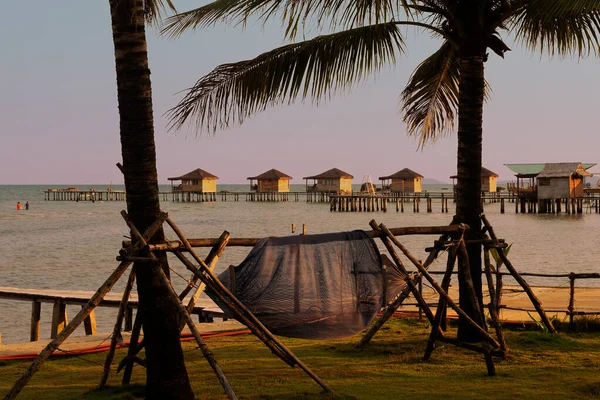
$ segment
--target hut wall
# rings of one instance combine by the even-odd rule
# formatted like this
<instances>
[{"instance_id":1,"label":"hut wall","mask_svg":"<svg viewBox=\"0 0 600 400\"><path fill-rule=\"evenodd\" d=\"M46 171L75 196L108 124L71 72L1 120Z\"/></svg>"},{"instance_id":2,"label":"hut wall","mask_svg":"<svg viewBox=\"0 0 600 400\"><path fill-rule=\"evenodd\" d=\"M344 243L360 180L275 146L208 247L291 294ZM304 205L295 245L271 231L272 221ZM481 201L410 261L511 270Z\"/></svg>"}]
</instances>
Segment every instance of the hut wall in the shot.
<instances>
[{"instance_id":1,"label":"hut wall","mask_svg":"<svg viewBox=\"0 0 600 400\"><path fill-rule=\"evenodd\" d=\"M583 197L584 193L584 183L582 179L580 178L572 178L570 181L570 191L571 197Z\"/></svg>"},{"instance_id":2,"label":"hut wall","mask_svg":"<svg viewBox=\"0 0 600 400\"><path fill-rule=\"evenodd\" d=\"M345 193L352 193L352 179L350 178L341 178L339 184L339 191Z\"/></svg>"},{"instance_id":3,"label":"hut wall","mask_svg":"<svg viewBox=\"0 0 600 400\"><path fill-rule=\"evenodd\" d=\"M207 193L215 193L216 191L216 186L217 180L215 179L204 179L202 182L202 192Z\"/></svg>"},{"instance_id":4,"label":"hut wall","mask_svg":"<svg viewBox=\"0 0 600 400\"><path fill-rule=\"evenodd\" d=\"M288 192L290 191L290 187L289 180L287 179L281 179L277 181L278 183L278 192L283 193Z\"/></svg>"},{"instance_id":5,"label":"hut wall","mask_svg":"<svg viewBox=\"0 0 600 400\"><path fill-rule=\"evenodd\" d=\"M398 179L392 179L391 181L390 188L392 192L422 192L421 178L416 178L414 179L404 179L406 180Z\"/></svg>"},{"instance_id":6,"label":"hut wall","mask_svg":"<svg viewBox=\"0 0 600 400\"><path fill-rule=\"evenodd\" d=\"M538 178L538 199L546 199L571 198L571 185L570 178L566 177L562 177L560 178Z\"/></svg>"},{"instance_id":7,"label":"hut wall","mask_svg":"<svg viewBox=\"0 0 600 400\"><path fill-rule=\"evenodd\" d=\"M201 192L202 190L202 181L194 180L190 180L188 181L182 181L181 187L181 191L188 192Z\"/></svg>"},{"instance_id":8,"label":"hut wall","mask_svg":"<svg viewBox=\"0 0 600 400\"><path fill-rule=\"evenodd\" d=\"M413 191L418 193L422 192L422 182L421 178L415 178L413 181Z\"/></svg>"},{"instance_id":9,"label":"hut wall","mask_svg":"<svg viewBox=\"0 0 600 400\"><path fill-rule=\"evenodd\" d=\"M489 192L493 193L497 191L497 178L493 176L488 177L482 178L482 191Z\"/></svg>"},{"instance_id":10,"label":"hut wall","mask_svg":"<svg viewBox=\"0 0 600 400\"><path fill-rule=\"evenodd\" d=\"M336 192L340 191L340 186L341 184L339 179L318 179L318 182L317 191L322 192Z\"/></svg>"},{"instance_id":11,"label":"hut wall","mask_svg":"<svg viewBox=\"0 0 600 400\"><path fill-rule=\"evenodd\" d=\"M352 178L333 178L331 179L319 179L318 182L317 191L320 192L347 193L352 193Z\"/></svg>"},{"instance_id":12,"label":"hut wall","mask_svg":"<svg viewBox=\"0 0 600 400\"><path fill-rule=\"evenodd\" d=\"M277 180L259 180L258 183L258 191L261 192L275 192L279 191L279 181Z\"/></svg>"}]
</instances>

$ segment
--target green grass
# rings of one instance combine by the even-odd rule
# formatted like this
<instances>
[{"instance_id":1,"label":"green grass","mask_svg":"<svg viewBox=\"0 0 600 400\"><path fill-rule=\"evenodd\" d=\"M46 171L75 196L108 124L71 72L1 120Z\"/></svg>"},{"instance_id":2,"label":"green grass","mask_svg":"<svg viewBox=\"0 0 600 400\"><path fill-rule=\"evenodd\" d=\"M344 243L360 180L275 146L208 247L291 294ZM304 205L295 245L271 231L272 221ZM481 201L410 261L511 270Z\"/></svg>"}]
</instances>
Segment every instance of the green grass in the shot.
<instances>
[{"instance_id":1,"label":"green grass","mask_svg":"<svg viewBox=\"0 0 600 400\"><path fill-rule=\"evenodd\" d=\"M552 335L537 331L505 331L510 352L505 359L496 360L497 377L488 377L482 356L447 345L439 345L429 362L421 361L429 331L428 323L422 321L396 318L386 325L367 347L360 349L353 347L359 337L335 341L282 340L344 399L422 399L441 396L445 399L509 399L600 398L600 333L564 333ZM298 368L291 368L275 357L253 335L207 339L207 341L239 397L244 399L327 400L335 398L321 393L320 388ZM134 399L143 397L144 369L138 366L134 369L133 386L120 387L121 375L111 374L108 390L96 391L95 387L101 376L105 353L47 361L20 395L19 399L63 399L82 398L87 400ZM188 370L197 399L224 399L223 390L193 341L183 343ZM6 362L0 365L0 398L4 395L29 364L25 362ZM119 360L125 355L121 349L115 359Z\"/></svg>"}]
</instances>

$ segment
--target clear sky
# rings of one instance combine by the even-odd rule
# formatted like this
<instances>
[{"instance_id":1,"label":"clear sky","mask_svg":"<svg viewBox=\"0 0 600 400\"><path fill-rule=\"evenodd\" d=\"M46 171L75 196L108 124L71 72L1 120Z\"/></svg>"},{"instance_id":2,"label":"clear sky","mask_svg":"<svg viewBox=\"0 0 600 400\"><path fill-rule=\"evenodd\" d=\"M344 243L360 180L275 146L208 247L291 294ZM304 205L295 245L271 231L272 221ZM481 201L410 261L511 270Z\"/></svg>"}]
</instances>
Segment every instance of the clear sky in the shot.
<instances>
[{"instance_id":1,"label":"clear sky","mask_svg":"<svg viewBox=\"0 0 600 400\"><path fill-rule=\"evenodd\" d=\"M437 43L420 31L407 30L408 53L398 59L396 66L382 71L379 75L317 107L309 103L271 109L250 119L242 126L198 138L185 131L176 133L166 132L167 121L162 115L182 97L176 93L188 87L218 64L242 60L283 44L279 22L264 27L256 23L247 27L221 26L186 34L177 41L159 37L154 29L148 30L150 66L152 73L159 181L166 184L166 177L180 175L196 168L203 168L219 176L222 183L246 183L246 178L276 168L294 177L293 183L302 183L301 178L335 167L353 174L358 181L367 173L373 180L407 167L427 177L445 181L456 172L456 136L444 138L420 151L415 139L406 137L406 130L398 111L398 97L414 67L436 48ZM114 62L108 0L62 0L58 1L3 1L0 19L0 184L121 183L122 178L114 163L121 162ZM484 166L500 174L501 181L513 178L504 163L577 161L600 163L600 138L598 124L600 109L600 61L596 59L547 59L530 53L508 38L511 49L504 61L492 53L486 65L486 76L493 89L491 101L484 106ZM196 7L201 1L181 0L175 3L181 11Z\"/></svg>"}]
</instances>

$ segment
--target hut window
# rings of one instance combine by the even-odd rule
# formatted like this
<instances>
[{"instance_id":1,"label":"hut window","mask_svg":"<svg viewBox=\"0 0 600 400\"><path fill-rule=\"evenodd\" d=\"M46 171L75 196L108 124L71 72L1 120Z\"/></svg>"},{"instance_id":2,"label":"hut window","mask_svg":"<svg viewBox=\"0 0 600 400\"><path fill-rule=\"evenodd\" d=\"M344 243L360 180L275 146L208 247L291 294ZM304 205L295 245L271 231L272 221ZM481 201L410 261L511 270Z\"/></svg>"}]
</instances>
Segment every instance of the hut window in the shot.
<instances>
[{"instance_id":1,"label":"hut window","mask_svg":"<svg viewBox=\"0 0 600 400\"><path fill-rule=\"evenodd\" d=\"M539 186L550 186L550 179L546 178L539 178L538 181Z\"/></svg>"}]
</instances>

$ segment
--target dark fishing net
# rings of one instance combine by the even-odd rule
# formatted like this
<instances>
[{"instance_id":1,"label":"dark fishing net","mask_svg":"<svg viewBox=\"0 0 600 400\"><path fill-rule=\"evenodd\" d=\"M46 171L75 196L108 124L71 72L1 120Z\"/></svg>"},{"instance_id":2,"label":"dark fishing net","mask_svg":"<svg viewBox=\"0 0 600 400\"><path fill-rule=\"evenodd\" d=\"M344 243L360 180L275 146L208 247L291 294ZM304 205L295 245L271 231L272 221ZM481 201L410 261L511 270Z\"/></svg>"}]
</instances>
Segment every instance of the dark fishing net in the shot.
<instances>
[{"instance_id":1,"label":"dark fishing net","mask_svg":"<svg viewBox=\"0 0 600 400\"><path fill-rule=\"evenodd\" d=\"M259 241L240 265L235 268L235 295L273 333L283 336L316 339L327 339L347 337L360 332L371 323L384 304L399 294L405 284L403 276L387 258L381 256L372 239L363 230L328 234L266 238ZM229 317L234 317L226 306L222 304L214 293L207 291L208 295L222 308ZM226 287L231 287L229 270L218 276Z\"/></svg>"}]
</instances>

